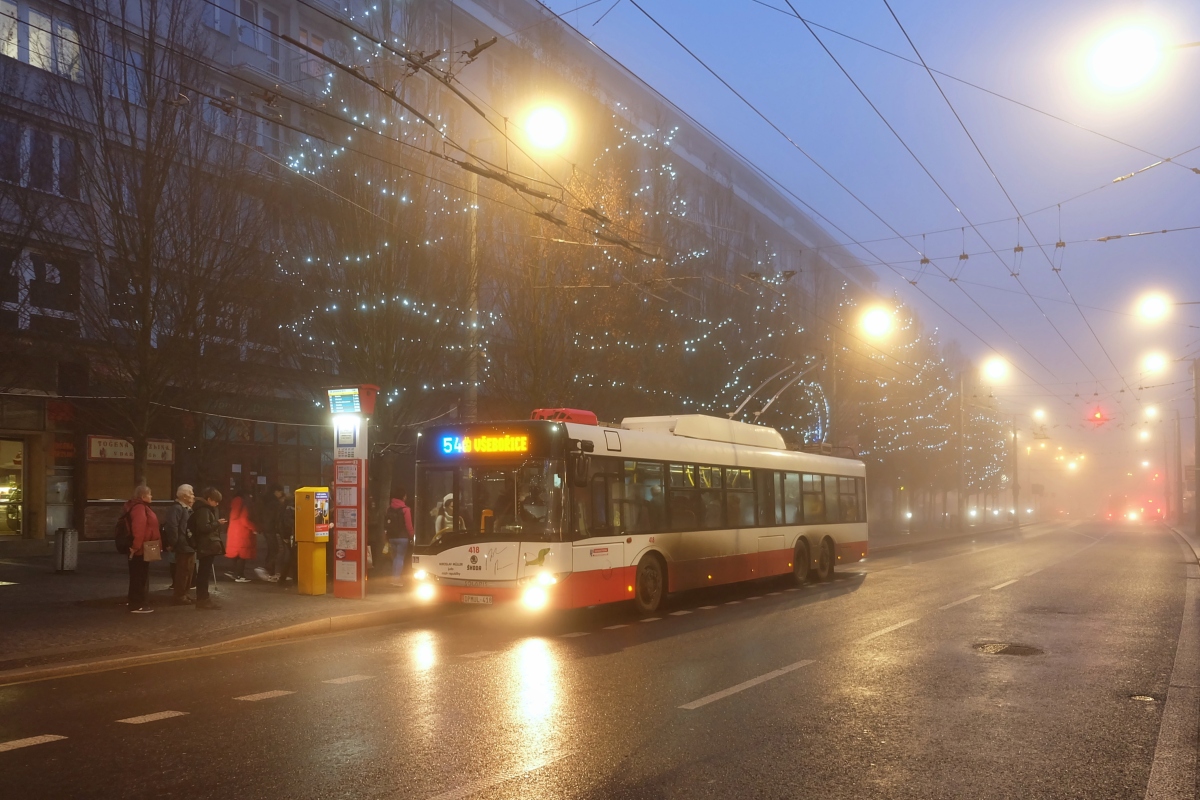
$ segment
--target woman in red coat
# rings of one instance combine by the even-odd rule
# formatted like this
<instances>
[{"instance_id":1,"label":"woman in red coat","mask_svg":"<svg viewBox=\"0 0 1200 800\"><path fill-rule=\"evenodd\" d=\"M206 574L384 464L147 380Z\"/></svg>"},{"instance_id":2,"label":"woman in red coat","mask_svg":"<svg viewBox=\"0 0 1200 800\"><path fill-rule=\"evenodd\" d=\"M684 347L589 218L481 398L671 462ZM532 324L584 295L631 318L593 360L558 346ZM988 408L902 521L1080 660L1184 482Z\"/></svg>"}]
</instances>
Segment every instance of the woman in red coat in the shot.
<instances>
[{"instance_id":1,"label":"woman in red coat","mask_svg":"<svg viewBox=\"0 0 1200 800\"><path fill-rule=\"evenodd\" d=\"M249 519L249 511L240 493L232 498L228 519L226 557L234 560L233 571L225 573L239 583L251 582L244 576L246 563L256 558L256 545L255 528Z\"/></svg>"},{"instance_id":2,"label":"woman in red coat","mask_svg":"<svg viewBox=\"0 0 1200 800\"><path fill-rule=\"evenodd\" d=\"M128 560L130 576L128 598L129 612L142 614L153 612L146 604L146 592L149 566L143 556L145 543L151 541L161 541L159 521L151 507L152 495L150 488L144 484L136 488L133 496L124 505L123 512L132 535L132 542Z\"/></svg>"}]
</instances>

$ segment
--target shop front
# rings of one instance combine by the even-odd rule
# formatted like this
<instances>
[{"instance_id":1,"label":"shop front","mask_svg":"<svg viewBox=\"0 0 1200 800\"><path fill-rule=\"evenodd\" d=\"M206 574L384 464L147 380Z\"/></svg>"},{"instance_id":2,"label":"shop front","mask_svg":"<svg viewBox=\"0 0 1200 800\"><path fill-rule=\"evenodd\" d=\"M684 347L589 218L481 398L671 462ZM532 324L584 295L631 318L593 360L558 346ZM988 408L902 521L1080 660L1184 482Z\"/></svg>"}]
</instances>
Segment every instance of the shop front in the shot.
<instances>
[{"instance_id":1,"label":"shop front","mask_svg":"<svg viewBox=\"0 0 1200 800\"><path fill-rule=\"evenodd\" d=\"M49 454L47 444L53 437L46 430L45 404L41 398L5 396L0 398L0 543L23 539L45 539L50 521L46 517Z\"/></svg>"},{"instance_id":2,"label":"shop front","mask_svg":"<svg viewBox=\"0 0 1200 800\"><path fill-rule=\"evenodd\" d=\"M134 476L134 447L131 441L120 437L89 435L87 440L86 483L86 502L82 535L86 539L104 539L111 538L125 501L131 497L136 484ZM174 495L175 442L163 439L148 440L145 482L151 489L155 502L170 502Z\"/></svg>"}]
</instances>

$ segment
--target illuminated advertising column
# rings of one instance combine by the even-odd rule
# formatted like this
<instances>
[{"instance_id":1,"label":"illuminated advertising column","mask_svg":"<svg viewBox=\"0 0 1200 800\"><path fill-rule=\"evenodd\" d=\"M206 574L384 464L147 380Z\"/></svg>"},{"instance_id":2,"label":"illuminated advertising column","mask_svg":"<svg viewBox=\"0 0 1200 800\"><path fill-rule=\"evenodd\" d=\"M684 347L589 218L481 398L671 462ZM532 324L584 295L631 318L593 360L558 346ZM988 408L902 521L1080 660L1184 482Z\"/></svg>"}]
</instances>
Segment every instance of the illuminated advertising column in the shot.
<instances>
[{"instance_id":1,"label":"illuminated advertising column","mask_svg":"<svg viewBox=\"0 0 1200 800\"><path fill-rule=\"evenodd\" d=\"M368 430L378 386L355 386L327 390L334 427L334 459L333 534L329 545L334 548L334 595L338 597L362 599L366 596L367 545L367 471L369 455Z\"/></svg>"}]
</instances>

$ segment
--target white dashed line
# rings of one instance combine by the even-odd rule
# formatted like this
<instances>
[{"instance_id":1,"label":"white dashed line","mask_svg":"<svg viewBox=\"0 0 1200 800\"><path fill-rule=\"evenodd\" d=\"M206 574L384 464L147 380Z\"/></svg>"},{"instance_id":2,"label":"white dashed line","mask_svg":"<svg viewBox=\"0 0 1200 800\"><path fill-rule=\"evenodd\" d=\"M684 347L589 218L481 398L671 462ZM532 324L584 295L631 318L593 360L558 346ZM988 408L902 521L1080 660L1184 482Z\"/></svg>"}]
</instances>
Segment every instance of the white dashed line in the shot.
<instances>
[{"instance_id":1,"label":"white dashed line","mask_svg":"<svg viewBox=\"0 0 1200 800\"><path fill-rule=\"evenodd\" d=\"M762 599L761 596L752 596L745 599L749 600L755 600Z\"/></svg>"},{"instance_id":2,"label":"white dashed line","mask_svg":"<svg viewBox=\"0 0 1200 800\"><path fill-rule=\"evenodd\" d=\"M769 591L768 596L777 596L781 594L780 592L770 592Z\"/></svg>"},{"instance_id":3,"label":"white dashed line","mask_svg":"<svg viewBox=\"0 0 1200 800\"><path fill-rule=\"evenodd\" d=\"M795 592L800 590L800 587L794 587L790 588L784 590L787 592Z\"/></svg>"},{"instance_id":4,"label":"white dashed line","mask_svg":"<svg viewBox=\"0 0 1200 800\"><path fill-rule=\"evenodd\" d=\"M717 606L708 605L699 607L702 610L711 610L717 608Z\"/></svg>"},{"instance_id":5,"label":"white dashed line","mask_svg":"<svg viewBox=\"0 0 1200 800\"><path fill-rule=\"evenodd\" d=\"M686 710L694 710L708 704L745 690L793 671L814 663L813 660L803 660L754 678L724 690L706 696L681 706L678 708Z\"/></svg>"},{"instance_id":6,"label":"white dashed line","mask_svg":"<svg viewBox=\"0 0 1200 800\"><path fill-rule=\"evenodd\" d=\"M614 624L616 625L606 626L603 630L613 630L621 628L628 627L628 624Z\"/></svg>"},{"instance_id":7,"label":"white dashed line","mask_svg":"<svg viewBox=\"0 0 1200 800\"><path fill-rule=\"evenodd\" d=\"M374 676L362 675L357 674L326 680L322 683L331 684L347 684L371 679Z\"/></svg>"},{"instance_id":8,"label":"white dashed line","mask_svg":"<svg viewBox=\"0 0 1200 800\"><path fill-rule=\"evenodd\" d=\"M670 616L679 616L691 614L692 612L688 610L679 610L674 612L670 612Z\"/></svg>"},{"instance_id":9,"label":"white dashed line","mask_svg":"<svg viewBox=\"0 0 1200 800\"><path fill-rule=\"evenodd\" d=\"M939 607L939 610L947 610L951 608L978 598L982 595L977 594L969 596Z\"/></svg>"},{"instance_id":10,"label":"white dashed line","mask_svg":"<svg viewBox=\"0 0 1200 800\"><path fill-rule=\"evenodd\" d=\"M45 743L66 739L68 737L56 735L42 735L39 736L5 742L0 742L0 752L8 751Z\"/></svg>"},{"instance_id":11,"label":"white dashed line","mask_svg":"<svg viewBox=\"0 0 1200 800\"><path fill-rule=\"evenodd\" d=\"M724 604L729 605L739 604L742 602L737 600L731 600L733 601L728 601Z\"/></svg>"},{"instance_id":12,"label":"white dashed line","mask_svg":"<svg viewBox=\"0 0 1200 800\"><path fill-rule=\"evenodd\" d=\"M566 750L558 753L547 754L527 765L524 769L503 773L480 779L469 784L434 795L428 800L460 800L475 796L488 789L515 779L533 772L570 755Z\"/></svg>"},{"instance_id":13,"label":"white dashed line","mask_svg":"<svg viewBox=\"0 0 1200 800\"><path fill-rule=\"evenodd\" d=\"M575 638L589 635L589 632L569 632L571 633L562 634L560 638Z\"/></svg>"},{"instance_id":14,"label":"white dashed line","mask_svg":"<svg viewBox=\"0 0 1200 800\"><path fill-rule=\"evenodd\" d=\"M1042 571L1042 568L1039 568L1026 573L1025 573L1024 577L1031 577Z\"/></svg>"},{"instance_id":15,"label":"white dashed line","mask_svg":"<svg viewBox=\"0 0 1200 800\"><path fill-rule=\"evenodd\" d=\"M1012 580L1011 580L990 588L993 591L1006 587L1015 583L1019 580L1017 578Z\"/></svg>"},{"instance_id":16,"label":"white dashed line","mask_svg":"<svg viewBox=\"0 0 1200 800\"><path fill-rule=\"evenodd\" d=\"M233 698L236 700L254 702L294 694L294 691L280 690L274 690L265 692Z\"/></svg>"},{"instance_id":17,"label":"white dashed line","mask_svg":"<svg viewBox=\"0 0 1200 800\"><path fill-rule=\"evenodd\" d=\"M644 618L639 621L645 623L649 622L658 621L662 618L655 617L651 617L653 618Z\"/></svg>"},{"instance_id":18,"label":"white dashed line","mask_svg":"<svg viewBox=\"0 0 1200 800\"><path fill-rule=\"evenodd\" d=\"M493 654L497 651L477 651L465 654L461 654L460 658L476 659L485 657Z\"/></svg>"},{"instance_id":19,"label":"white dashed line","mask_svg":"<svg viewBox=\"0 0 1200 800\"><path fill-rule=\"evenodd\" d=\"M918 621L918 618L912 618L877 631L860 638L855 642L860 644L867 642L873 639L891 632L915 622Z\"/></svg>"},{"instance_id":20,"label":"white dashed line","mask_svg":"<svg viewBox=\"0 0 1200 800\"><path fill-rule=\"evenodd\" d=\"M119 723L132 724L142 724L180 716L184 716L188 712L170 711L165 711L124 719L118 720Z\"/></svg>"}]
</instances>

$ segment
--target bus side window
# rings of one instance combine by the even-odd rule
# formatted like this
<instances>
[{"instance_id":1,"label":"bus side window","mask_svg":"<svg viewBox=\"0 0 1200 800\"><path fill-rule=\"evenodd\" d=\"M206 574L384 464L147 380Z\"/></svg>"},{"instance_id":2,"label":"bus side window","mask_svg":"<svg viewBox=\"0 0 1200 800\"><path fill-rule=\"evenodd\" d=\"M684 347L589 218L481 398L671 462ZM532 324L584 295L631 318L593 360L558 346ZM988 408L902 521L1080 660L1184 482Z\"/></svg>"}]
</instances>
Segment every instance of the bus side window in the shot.
<instances>
[{"instance_id":1,"label":"bus side window","mask_svg":"<svg viewBox=\"0 0 1200 800\"><path fill-rule=\"evenodd\" d=\"M859 521L863 522L867 522L867 514L865 480L864 478L856 478L857 492L857 497L859 509Z\"/></svg>"},{"instance_id":2,"label":"bus side window","mask_svg":"<svg viewBox=\"0 0 1200 800\"><path fill-rule=\"evenodd\" d=\"M826 523L825 504L825 499L822 480L822 475L804 474L802 478L804 523L808 525L821 524Z\"/></svg>"},{"instance_id":3,"label":"bus side window","mask_svg":"<svg viewBox=\"0 0 1200 800\"><path fill-rule=\"evenodd\" d=\"M748 528L757 526L753 474L750 469L726 467L725 472L727 528Z\"/></svg>"},{"instance_id":4,"label":"bus side window","mask_svg":"<svg viewBox=\"0 0 1200 800\"><path fill-rule=\"evenodd\" d=\"M668 464L669 515L670 529L675 531L698 530L700 526L698 506L699 498L696 489L696 469L694 465Z\"/></svg>"},{"instance_id":5,"label":"bus side window","mask_svg":"<svg viewBox=\"0 0 1200 800\"><path fill-rule=\"evenodd\" d=\"M775 513L774 486L774 473L770 470L754 470L754 479L757 492L758 514L758 525L763 526L772 526L777 524Z\"/></svg>"},{"instance_id":6,"label":"bus side window","mask_svg":"<svg viewBox=\"0 0 1200 800\"><path fill-rule=\"evenodd\" d=\"M784 477L784 523L788 525L796 525L803 524L807 519L807 515L801 517L801 492L800 475L796 473L786 473Z\"/></svg>"},{"instance_id":7,"label":"bus side window","mask_svg":"<svg viewBox=\"0 0 1200 800\"><path fill-rule=\"evenodd\" d=\"M826 519L826 523L836 523L841 521L839 514L839 501L837 476L824 476Z\"/></svg>"},{"instance_id":8,"label":"bus side window","mask_svg":"<svg viewBox=\"0 0 1200 800\"><path fill-rule=\"evenodd\" d=\"M781 525L787 524L786 521L784 505L784 473L776 471L773 484L775 503L775 516L776 524Z\"/></svg>"},{"instance_id":9,"label":"bus side window","mask_svg":"<svg viewBox=\"0 0 1200 800\"><path fill-rule=\"evenodd\" d=\"M858 522L862 519L858 514L858 503L856 495L856 480L852 477L837 477L839 489L841 522Z\"/></svg>"},{"instance_id":10,"label":"bus side window","mask_svg":"<svg viewBox=\"0 0 1200 800\"><path fill-rule=\"evenodd\" d=\"M698 466L698 476L700 489L699 493L700 529L719 529L724 527L723 487L722 472L721 467L703 466Z\"/></svg>"}]
</instances>

